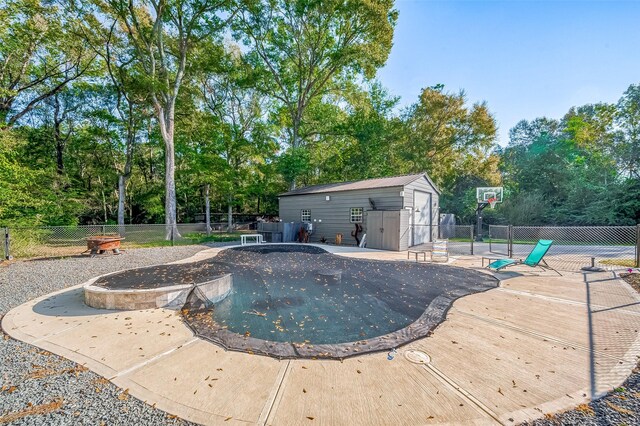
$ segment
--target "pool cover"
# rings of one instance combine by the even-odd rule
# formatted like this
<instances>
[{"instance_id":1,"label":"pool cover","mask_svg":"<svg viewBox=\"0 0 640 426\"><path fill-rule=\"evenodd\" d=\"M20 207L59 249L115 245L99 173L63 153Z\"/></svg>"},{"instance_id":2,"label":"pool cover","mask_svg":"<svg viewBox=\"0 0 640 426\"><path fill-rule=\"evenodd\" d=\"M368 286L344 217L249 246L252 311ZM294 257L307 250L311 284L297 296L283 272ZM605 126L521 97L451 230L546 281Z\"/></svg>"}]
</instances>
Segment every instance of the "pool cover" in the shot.
<instances>
[{"instance_id":1,"label":"pool cover","mask_svg":"<svg viewBox=\"0 0 640 426\"><path fill-rule=\"evenodd\" d=\"M280 244L240 247L223 250L214 258L190 264L168 265L128 271L103 278L96 283L109 288L150 288L166 285L200 283L225 273L231 273L233 278L232 291L223 301L210 306L194 288L181 312L185 321L198 336L216 343L227 349L282 358L326 358L339 359L374 351L386 351L427 335L443 320L453 301L460 297L497 287L498 281L490 275L472 270L432 263L392 262L347 258L331 254L318 247L298 244Z\"/></svg>"}]
</instances>

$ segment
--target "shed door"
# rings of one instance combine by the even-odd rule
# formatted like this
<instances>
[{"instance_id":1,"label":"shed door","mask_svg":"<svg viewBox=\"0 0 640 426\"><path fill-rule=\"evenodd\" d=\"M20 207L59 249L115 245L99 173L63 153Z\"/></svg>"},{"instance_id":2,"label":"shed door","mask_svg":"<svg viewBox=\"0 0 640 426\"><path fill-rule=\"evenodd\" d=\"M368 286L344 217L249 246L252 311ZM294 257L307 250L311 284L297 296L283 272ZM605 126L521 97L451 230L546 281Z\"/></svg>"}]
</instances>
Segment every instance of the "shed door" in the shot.
<instances>
[{"instance_id":1,"label":"shed door","mask_svg":"<svg viewBox=\"0 0 640 426\"><path fill-rule=\"evenodd\" d=\"M382 211L368 211L366 220L367 224L366 228L367 230L367 248L380 249L382 248L383 234L384 230L383 221L383 216Z\"/></svg>"},{"instance_id":2,"label":"shed door","mask_svg":"<svg viewBox=\"0 0 640 426\"><path fill-rule=\"evenodd\" d=\"M385 211L383 214L383 226L384 228L382 245L384 250L399 251L400 227L400 211Z\"/></svg>"},{"instance_id":3,"label":"shed door","mask_svg":"<svg viewBox=\"0 0 640 426\"><path fill-rule=\"evenodd\" d=\"M432 216L431 207L431 200L432 194L430 193L419 191L414 191L413 196L413 219L412 224L413 226L412 241L413 246L429 242L431 242L431 230L432 224L431 220Z\"/></svg>"},{"instance_id":4,"label":"shed door","mask_svg":"<svg viewBox=\"0 0 640 426\"><path fill-rule=\"evenodd\" d=\"M367 248L398 251L399 249L400 227L400 211L367 211Z\"/></svg>"}]
</instances>

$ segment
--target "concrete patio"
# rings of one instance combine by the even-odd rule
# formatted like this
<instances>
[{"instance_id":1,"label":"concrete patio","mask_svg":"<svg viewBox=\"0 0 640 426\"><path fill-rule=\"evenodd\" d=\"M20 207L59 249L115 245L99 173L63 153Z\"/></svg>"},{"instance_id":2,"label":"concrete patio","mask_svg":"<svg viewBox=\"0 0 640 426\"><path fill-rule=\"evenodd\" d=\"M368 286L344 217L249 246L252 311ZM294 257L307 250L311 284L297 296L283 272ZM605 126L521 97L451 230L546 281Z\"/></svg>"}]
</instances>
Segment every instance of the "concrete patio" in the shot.
<instances>
[{"instance_id":1,"label":"concrete patio","mask_svg":"<svg viewBox=\"0 0 640 426\"><path fill-rule=\"evenodd\" d=\"M10 311L3 319L2 327L10 336L78 362L114 382L134 396L172 414L201 424L223 424L242 423L278 425L299 424L512 424L575 406L619 385L629 375L640 354L640 296L612 273L564 273L563 277L521 266L496 275L501 281L500 288L458 299L434 334L400 348L394 361L387 360L386 353L365 355L341 361L324 360L282 360L228 351L194 337L175 311L162 309L131 311L96 310L85 306L80 285L29 302ZM339 255L373 259L406 261L406 254L354 248L323 246ZM452 265L480 269L480 257L455 257ZM429 355L430 363L414 364L404 354L414 349ZM220 249L209 249L181 262L189 262L217 255Z\"/></svg>"}]
</instances>

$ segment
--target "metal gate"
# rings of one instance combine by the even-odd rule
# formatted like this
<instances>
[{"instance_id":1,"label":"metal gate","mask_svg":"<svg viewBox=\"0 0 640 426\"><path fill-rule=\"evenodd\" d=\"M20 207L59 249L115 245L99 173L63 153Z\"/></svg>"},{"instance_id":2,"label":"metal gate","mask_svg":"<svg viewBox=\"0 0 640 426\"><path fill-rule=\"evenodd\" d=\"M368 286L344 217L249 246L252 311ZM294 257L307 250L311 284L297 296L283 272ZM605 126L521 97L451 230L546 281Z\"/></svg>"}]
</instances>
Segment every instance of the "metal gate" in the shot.
<instances>
[{"instance_id":1,"label":"metal gate","mask_svg":"<svg viewBox=\"0 0 640 426\"><path fill-rule=\"evenodd\" d=\"M506 256L510 256L509 249L510 242L509 233L509 226L497 225L489 225L489 251L492 253Z\"/></svg>"}]
</instances>

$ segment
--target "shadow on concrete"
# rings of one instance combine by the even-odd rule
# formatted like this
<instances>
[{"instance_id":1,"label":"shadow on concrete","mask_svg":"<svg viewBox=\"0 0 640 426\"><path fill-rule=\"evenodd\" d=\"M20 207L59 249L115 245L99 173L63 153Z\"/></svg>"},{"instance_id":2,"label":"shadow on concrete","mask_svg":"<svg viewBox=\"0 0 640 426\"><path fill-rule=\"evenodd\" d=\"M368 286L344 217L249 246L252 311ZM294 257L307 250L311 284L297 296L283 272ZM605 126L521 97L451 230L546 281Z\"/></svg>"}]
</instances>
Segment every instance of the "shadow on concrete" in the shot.
<instances>
[{"instance_id":1,"label":"shadow on concrete","mask_svg":"<svg viewBox=\"0 0 640 426\"><path fill-rule=\"evenodd\" d=\"M60 317L94 316L103 314L121 312L114 310L103 310L91 308L84 303L84 292L82 287L70 289L42 300L33 306L33 311L38 314L47 316Z\"/></svg>"},{"instance_id":2,"label":"shadow on concrete","mask_svg":"<svg viewBox=\"0 0 640 426\"><path fill-rule=\"evenodd\" d=\"M592 399L598 398L604 395L606 390L619 380L615 376L615 364L622 365L627 350L632 347L637 337L640 311L640 295L630 292L622 285L610 286L621 279L612 271L606 272L583 272L583 280L585 284L588 321L590 385Z\"/></svg>"}]
</instances>

